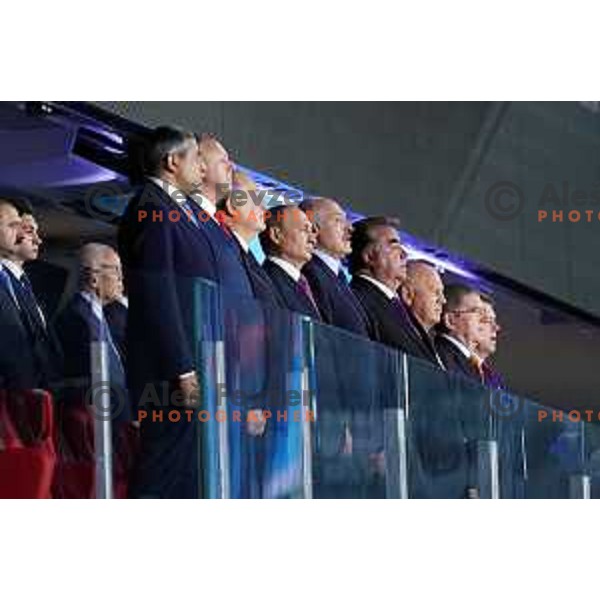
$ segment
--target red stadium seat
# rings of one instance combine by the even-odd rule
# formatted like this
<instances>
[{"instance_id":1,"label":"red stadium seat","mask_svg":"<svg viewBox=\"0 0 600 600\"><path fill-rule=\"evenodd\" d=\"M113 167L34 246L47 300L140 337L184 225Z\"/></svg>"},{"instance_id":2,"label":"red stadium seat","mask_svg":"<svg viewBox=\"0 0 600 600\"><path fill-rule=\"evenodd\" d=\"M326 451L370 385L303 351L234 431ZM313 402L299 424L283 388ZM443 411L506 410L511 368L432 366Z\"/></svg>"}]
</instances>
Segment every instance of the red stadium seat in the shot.
<instances>
[{"instance_id":1,"label":"red stadium seat","mask_svg":"<svg viewBox=\"0 0 600 600\"><path fill-rule=\"evenodd\" d=\"M56 434L56 445L58 458L52 490L54 498L71 499L95 499L95 489L94 420L87 406L81 405L61 409ZM127 497L128 480L138 450L139 438L138 430L129 423L119 423L114 425L118 428L117 435L113 437L116 444L113 455L113 471L114 497L120 500Z\"/></svg>"},{"instance_id":2,"label":"red stadium seat","mask_svg":"<svg viewBox=\"0 0 600 600\"><path fill-rule=\"evenodd\" d=\"M36 499L50 498L53 475L56 459L53 440L53 421L52 398L48 393L38 390L21 392L1 392L0 397L0 439L2 446L0 453L0 498L7 499L27 498Z\"/></svg>"}]
</instances>

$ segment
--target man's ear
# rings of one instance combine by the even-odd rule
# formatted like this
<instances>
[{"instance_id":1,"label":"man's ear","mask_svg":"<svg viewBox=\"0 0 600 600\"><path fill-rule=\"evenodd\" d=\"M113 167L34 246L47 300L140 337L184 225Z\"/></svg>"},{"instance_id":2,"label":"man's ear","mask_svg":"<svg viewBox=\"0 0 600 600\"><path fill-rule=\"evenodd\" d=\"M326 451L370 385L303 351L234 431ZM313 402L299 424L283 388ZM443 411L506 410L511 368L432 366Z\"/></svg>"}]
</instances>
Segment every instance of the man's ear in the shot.
<instances>
[{"instance_id":1,"label":"man's ear","mask_svg":"<svg viewBox=\"0 0 600 600\"><path fill-rule=\"evenodd\" d=\"M178 160L176 155L174 154L168 154L166 158L165 159L165 168L168 172L173 173L177 168Z\"/></svg>"},{"instance_id":2,"label":"man's ear","mask_svg":"<svg viewBox=\"0 0 600 600\"><path fill-rule=\"evenodd\" d=\"M228 216L232 217L236 215L237 213L237 209L236 209L234 201L231 195L227 198L227 199L225 203L225 211Z\"/></svg>"},{"instance_id":3,"label":"man's ear","mask_svg":"<svg viewBox=\"0 0 600 600\"><path fill-rule=\"evenodd\" d=\"M452 313L443 313L441 321L441 323L447 330L452 331L453 329L453 322Z\"/></svg>"},{"instance_id":4,"label":"man's ear","mask_svg":"<svg viewBox=\"0 0 600 600\"><path fill-rule=\"evenodd\" d=\"M363 250L361 254L362 264L368 266L366 267L370 267L373 263L374 259L374 248L372 247L368 247Z\"/></svg>"},{"instance_id":5,"label":"man's ear","mask_svg":"<svg viewBox=\"0 0 600 600\"><path fill-rule=\"evenodd\" d=\"M403 284L400 289L400 295L403 301L407 306L411 306L414 298L414 293L411 287Z\"/></svg>"},{"instance_id":6,"label":"man's ear","mask_svg":"<svg viewBox=\"0 0 600 600\"><path fill-rule=\"evenodd\" d=\"M269 238L274 244L278 246L280 245L282 240L283 240L283 234L280 227L276 226L269 228Z\"/></svg>"}]
</instances>

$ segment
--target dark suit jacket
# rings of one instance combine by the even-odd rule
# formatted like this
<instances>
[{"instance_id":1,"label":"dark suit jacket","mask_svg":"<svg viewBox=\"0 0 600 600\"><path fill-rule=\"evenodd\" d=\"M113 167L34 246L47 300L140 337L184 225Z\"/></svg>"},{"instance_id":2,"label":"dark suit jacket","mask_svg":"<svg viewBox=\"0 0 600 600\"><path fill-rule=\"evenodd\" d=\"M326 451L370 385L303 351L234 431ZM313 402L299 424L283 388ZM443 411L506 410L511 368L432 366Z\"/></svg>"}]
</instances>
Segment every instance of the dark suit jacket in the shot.
<instances>
[{"instance_id":1,"label":"dark suit jacket","mask_svg":"<svg viewBox=\"0 0 600 600\"><path fill-rule=\"evenodd\" d=\"M246 270L252 286L254 297L264 305L270 308L285 308L285 304L270 278L251 251L247 252L242 248L235 236L232 236L241 260Z\"/></svg>"},{"instance_id":2,"label":"dark suit jacket","mask_svg":"<svg viewBox=\"0 0 600 600\"><path fill-rule=\"evenodd\" d=\"M114 301L104 307L104 314L110 328L111 334L115 343L125 364L127 355L126 350L126 330L128 309L125 305L118 301Z\"/></svg>"},{"instance_id":3,"label":"dark suit jacket","mask_svg":"<svg viewBox=\"0 0 600 600\"><path fill-rule=\"evenodd\" d=\"M136 397L148 383L158 384L175 379L182 374L196 370L195 352L198 323L194 320L194 304L199 289L196 279L201 278L218 282L231 296L252 296L252 290L249 280L232 243L213 219L201 220L197 226L191 222L183 210L157 185L149 181L140 193L131 201L121 221L119 232L119 250L125 269L129 299L129 315L127 331L128 365L128 376ZM181 214L179 220L173 220L168 214ZM139 210L146 211L148 216L141 220ZM153 213L158 215L154 220Z\"/></svg>"},{"instance_id":4,"label":"dark suit jacket","mask_svg":"<svg viewBox=\"0 0 600 600\"><path fill-rule=\"evenodd\" d=\"M448 371L454 373L459 373L466 377L480 381L480 375L467 358L454 344L441 335L436 335L435 342L438 352Z\"/></svg>"},{"instance_id":5,"label":"dark suit jacket","mask_svg":"<svg viewBox=\"0 0 600 600\"><path fill-rule=\"evenodd\" d=\"M370 337L377 341L394 347L413 356L433 363L439 367L433 342L429 336L413 318L401 299L396 303L392 302L380 289L364 278L356 275L351 282L352 288L363 305L369 318Z\"/></svg>"},{"instance_id":6,"label":"dark suit jacket","mask_svg":"<svg viewBox=\"0 0 600 600\"><path fill-rule=\"evenodd\" d=\"M315 256L303 267L303 272L309 282L324 321L327 323L366 337L369 337L368 324L368 318L362 306L348 285L344 285L320 257Z\"/></svg>"},{"instance_id":7,"label":"dark suit jacket","mask_svg":"<svg viewBox=\"0 0 600 600\"><path fill-rule=\"evenodd\" d=\"M458 373L482 383L491 388L503 388L504 384L501 375L490 366L484 362L482 366L483 376L483 382L480 374L459 349L455 345L442 335L437 335L435 341L438 352L448 371Z\"/></svg>"},{"instance_id":8,"label":"dark suit jacket","mask_svg":"<svg viewBox=\"0 0 600 600\"><path fill-rule=\"evenodd\" d=\"M85 400L93 400L90 396L91 374L91 342L105 339L100 330L98 320L93 316L91 305L77 292L62 311L57 315L56 328L64 355L64 367L65 387L61 395L63 401L73 404L80 404ZM126 386L123 362L114 343L114 347L109 347L108 351L111 394L114 409L113 416L117 421L126 421L131 420L131 414Z\"/></svg>"},{"instance_id":9,"label":"dark suit jacket","mask_svg":"<svg viewBox=\"0 0 600 600\"><path fill-rule=\"evenodd\" d=\"M32 333L23 319L21 312L4 283L0 280L0 342L1 346L0 357L0 389L22 390L45 387L44 375L39 368L39 361L35 351L35 345L32 339Z\"/></svg>"},{"instance_id":10,"label":"dark suit jacket","mask_svg":"<svg viewBox=\"0 0 600 600\"><path fill-rule=\"evenodd\" d=\"M274 286L277 290L286 308L291 311L301 313L310 317L317 321L322 319L315 309L311 301L298 291L296 282L278 265L272 261L267 259L264 264L263 268L271 280Z\"/></svg>"}]
</instances>

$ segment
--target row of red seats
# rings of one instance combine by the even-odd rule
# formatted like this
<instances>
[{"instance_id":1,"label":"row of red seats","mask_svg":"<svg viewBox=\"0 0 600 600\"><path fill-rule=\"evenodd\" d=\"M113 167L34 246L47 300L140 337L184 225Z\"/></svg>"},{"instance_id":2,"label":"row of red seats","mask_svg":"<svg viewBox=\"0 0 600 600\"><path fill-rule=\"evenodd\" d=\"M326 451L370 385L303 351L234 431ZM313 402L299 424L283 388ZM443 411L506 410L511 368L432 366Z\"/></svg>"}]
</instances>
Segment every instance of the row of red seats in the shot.
<instances>
[{"instance_id":1,"label":"row of red seats","mask_svg":"<svg viewBox=\"0 0 600 600\"><path fill-rule=\"evenodd\" d=\"M92 417L86 406L62 408L54 413L52 395L42 390L30 390L23 392L0 392L0 498L7 499L85 498L95 498L94 424ZM114 496L121 499L127 497L127 485L137 449L137 430L130 424L120 424L115 437L114 468Z\"/></svg>"}]
</instances>

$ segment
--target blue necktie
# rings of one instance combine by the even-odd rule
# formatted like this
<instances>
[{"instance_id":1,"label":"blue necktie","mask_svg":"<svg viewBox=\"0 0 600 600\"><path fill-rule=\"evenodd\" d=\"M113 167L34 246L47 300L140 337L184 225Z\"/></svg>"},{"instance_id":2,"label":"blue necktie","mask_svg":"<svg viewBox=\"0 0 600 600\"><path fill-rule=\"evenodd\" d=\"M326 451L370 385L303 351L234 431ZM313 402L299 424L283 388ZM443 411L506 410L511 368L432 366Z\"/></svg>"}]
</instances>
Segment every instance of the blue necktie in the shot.
<instances>
[{"instance_id":1,"label":"blue necktie","mask_svg":"<svg viewBox=\"0 0 600 600\"><path fill-rule=\"evenodd\" d=\"M199 227L199 223L198 218L192 204L189 199L185 199L180 205L184 212L186 216L185 218L192 222L196 227Z\"/></svg>"},{"instance_id":2,"label":"blue necktie","mask_svg":"<svg viewBox=\"0 0 600 600\"><path fill-rule=\"evenodd\" d=\"M346 275L343 269L340 266L337 276L337 278L340 284L344 287L348 287L348 280Z\"/></svg>"},{"instance_id":3,"label":"blue necktie","mask_svg":"<svg viewBox=\"0 0 600 600\"><path fill-rule=\"evenodd\" d=\"M32 318L38 327L45 331L46 327L45 323L41 315L41 310L38 303L30 281L27 275L24 273L18 281L25 302Z\"/></svg>"}]
</instances>

